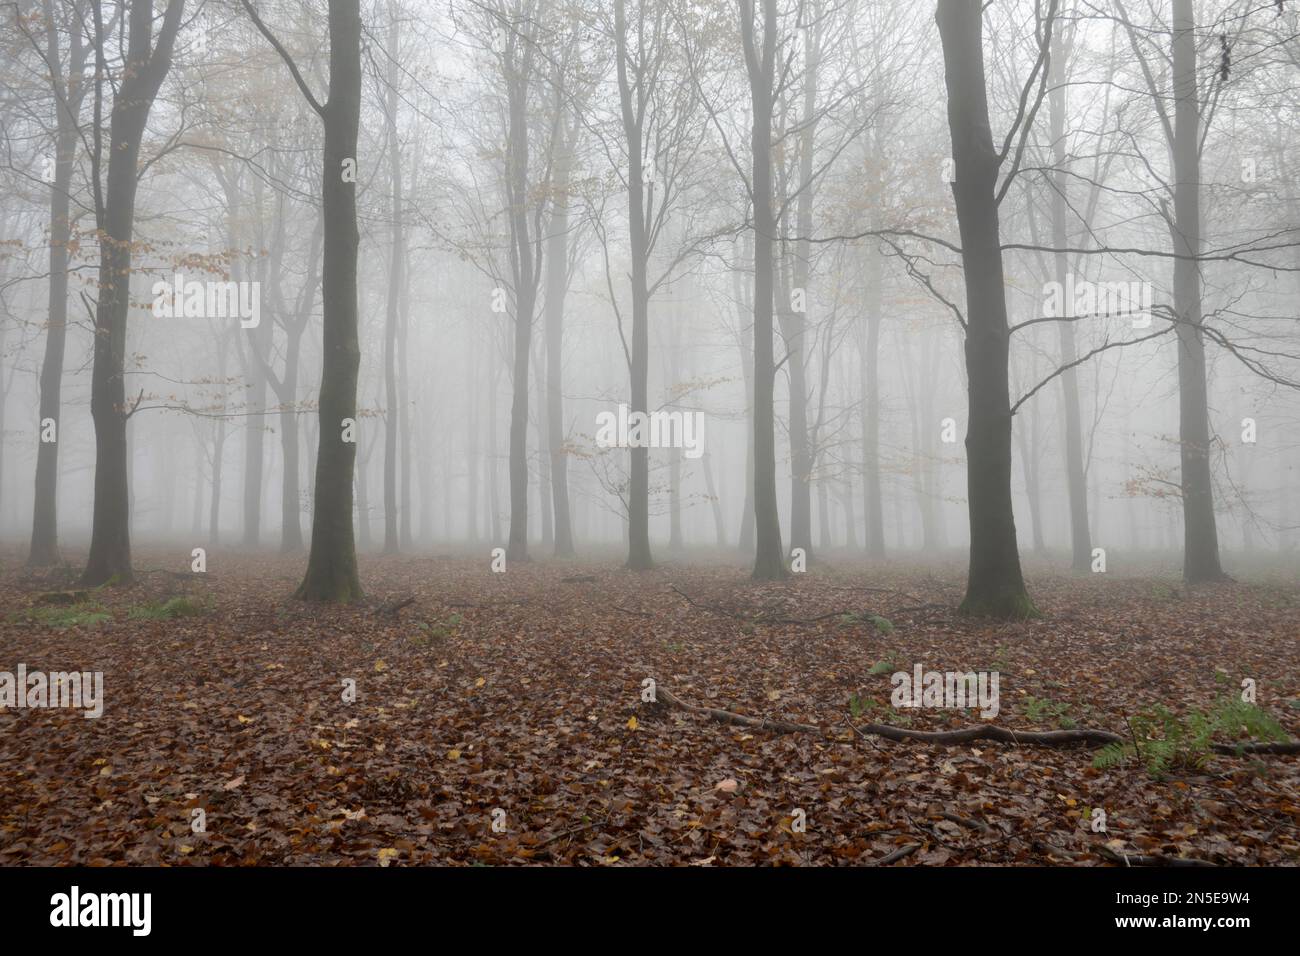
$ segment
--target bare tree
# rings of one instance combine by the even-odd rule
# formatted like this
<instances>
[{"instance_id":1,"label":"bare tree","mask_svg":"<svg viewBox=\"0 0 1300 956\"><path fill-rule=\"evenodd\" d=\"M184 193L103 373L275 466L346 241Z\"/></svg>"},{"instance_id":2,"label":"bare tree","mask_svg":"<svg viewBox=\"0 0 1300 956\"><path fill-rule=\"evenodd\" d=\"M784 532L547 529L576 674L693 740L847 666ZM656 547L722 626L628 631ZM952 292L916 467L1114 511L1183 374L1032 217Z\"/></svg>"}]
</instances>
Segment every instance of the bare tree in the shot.
<instances>
[{"instance_id":1,"label":"bare tree","mask_svg":"<svg viewBox=\"0 0 1300 956\"><path fill-rule=\"evenodd\" d=\"M53 0L43 0L46 31L43 48L35 35L26 34L43 56L55 105L53 176L50 186L48 323L40 379L39 415L42 423L51 421L55 428L54 441L38 440L32 535L28 560L29 566L49 566L59 561L57 509L58 466L58 430L61 416L61 392L68 317L68 270L72 226L70 206L75 159L81 127L80 113L86 90L84 72L90 49L83 41L84 1L76 0L68 8L60 2L59 9L66 12L67 55L65 64L59 20ZM25 33L27 29L21 17L15 17Z\"/></svg>"},{"instance_id":2,"label":"bare tree","mask_svg":"<svg viewBox=\"0 0 1300 956\"><path fill-rule=\"evenodd\" d=\"M96 82L95 95L95 149L92 157L97 225L101 235L99 292L95 315L95 338L91 399L96 438L95 491L91 546L81 583L88 586L132 581L128 479L127 420L130 414L125 394L124 367L139 156L151 108L171 65L171 55L184 7L184 0L169 0L155 44L153 34L153 4L148 0L130 0L124 24L127 31L125 59L110 111L107 180L100 183L101 145L100 114L108 44L100 0L91 0L95 29Z\"/></svg>"},{"instance_id":3,"label":"bare tree","mask_svg":"<svg viewBox=\"0 0 1300 956\"><path fill-rule=\"evenodd\" d=\"M361 21L359 0L329 0L330 70L327 99L322 103L313 95L291 55L266 26L248 0L240 0L256 26L281 56L308 104L321 117L324 133L322 180L323 252L323 363L319 401L319 438L315 483L312 537L307 570L296 596L309 601L350 602L363 598L357 567L353 522L353 480L356 456L357 384L360 354L357 330L357 258L358 236L356 212L357 145L361 95Z\"/></svg>"}]
</instances>

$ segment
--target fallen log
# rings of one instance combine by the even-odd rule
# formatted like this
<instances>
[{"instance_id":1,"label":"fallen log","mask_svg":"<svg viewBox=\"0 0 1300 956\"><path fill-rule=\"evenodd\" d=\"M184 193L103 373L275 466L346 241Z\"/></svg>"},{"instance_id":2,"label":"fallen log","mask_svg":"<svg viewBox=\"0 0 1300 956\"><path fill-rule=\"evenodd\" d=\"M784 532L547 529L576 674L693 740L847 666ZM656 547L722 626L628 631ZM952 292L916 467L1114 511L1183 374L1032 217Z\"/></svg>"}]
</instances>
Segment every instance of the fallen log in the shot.
<instances>
[{"instance_id":1,"label":"fallen log","mask_svg":"<svg viewBox=\"0 0 1300 956\"><path fill-rule=\"evenodd\" d=\"M1121 735L1098 729L1080 729L1045 731L1016 731L990 724L977 725L952 731L927 731L907 729L885 724L872 723L853 728L860 734L879 737L897 742L915 741L943 745L964 744L979 740L990 740L1024 746L1056 747L1079 744L1096 747L1127 742ZM719 722L773 731L779 733L809 733L825 735L826 731L817 726L776 719L755 717L723 709L688 704L661 684L656 687L656 700L679 710ZM1212 744L1213 752L1226 755L1251 754L1300 754L1300 740L1276 743Z\"/></svg>"}]
</instances>

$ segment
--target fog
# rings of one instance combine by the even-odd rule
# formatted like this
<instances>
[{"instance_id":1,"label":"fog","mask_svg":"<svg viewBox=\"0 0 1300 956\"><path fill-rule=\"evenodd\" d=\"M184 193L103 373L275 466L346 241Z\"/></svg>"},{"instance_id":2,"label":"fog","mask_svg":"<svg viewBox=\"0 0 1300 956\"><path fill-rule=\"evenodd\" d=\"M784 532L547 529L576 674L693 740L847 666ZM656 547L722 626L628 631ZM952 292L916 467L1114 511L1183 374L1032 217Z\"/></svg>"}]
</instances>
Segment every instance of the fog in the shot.
<instances>
[{"instance_id":1,"label":"fog","mask_svg":"<svg viewBox=\"0 0 1300 956\"><path fill-rule=\"evenodd\" d=\"M122 544L95 418L124 420L129 542L186 571L194 547L303 552L320 536L318 445L355 456L349 497L357 552L389 551L537 559L575 555L638 567L665 560L749 562L771 542L765 475L773 481L779 562L930 556L977 559L971 533L994 499L972 497L967 455L998 446L998 342L1009 351L1011 549L1061 568L1118 571L1154 563L1213 578L1183 553L1191 521L1199 554L1229 573L1255 560L1293 567L1300 538L1300 338L1298 11L1283 2L1006 2L937 22L933 5L862 0L744 1L503 0L361 3L356 77L347 65L348 5L290 1L157 3L142 21L134 4L26 1L7 7L0 71L0 428L0 536L25 561L43 486L57 503L37 559L81 564L93 530ZM114 179L115 103L141 79L125 63L135 42L154 43L154 67L175 36L130 167ZM113 247L129 256L123 338L104 300ZM356 404L348 403L348 297L355 295ZM358 112L354 151L327 140L351 104ZM969 50L982 50L988 124L980 118ZM342 360L335 395L321 396L328 342ZM355 203L355 291L346 273ZM109 396L94 409L97 362ZM51 355L51 332L66 324L66 343ZM1000 466L971 462L996 485ZM992 223L993 260L979 253Z\"/></svg>"}]
</instances>

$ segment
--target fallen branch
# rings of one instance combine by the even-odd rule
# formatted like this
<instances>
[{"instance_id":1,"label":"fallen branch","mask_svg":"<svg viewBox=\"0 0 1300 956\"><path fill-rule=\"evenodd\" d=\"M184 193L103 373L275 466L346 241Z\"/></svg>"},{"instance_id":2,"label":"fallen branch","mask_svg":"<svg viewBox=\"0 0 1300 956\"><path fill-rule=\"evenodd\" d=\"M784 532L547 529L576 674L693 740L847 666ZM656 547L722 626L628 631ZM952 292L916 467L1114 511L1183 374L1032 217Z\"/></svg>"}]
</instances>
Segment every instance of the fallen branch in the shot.
<instances>
[{"instance_id":1,"label":"fallen branch","mask_svg":"<svg viewBox=\"0 0 1300 956\"><path fill-rule=\"evenodd\" d=\"M939 814L944 820L984 833L990 832L994 829L986 824L980 821L965 818L950 812L943 812Z\"/></svg>"},{"instance_id":2,"label":"fallen branch","mask_svg":"<svg viewBox=\"0 0 1300 956\"><path fill-rule=\"evenodd\" d=\"M898 742L915 741L943 745L963 744L978 740L991 740L1023 746L1059 747L1074 744L1084 744L1097 747L1124 742L1124 738L1112 732L1096 729L1080 729L1045 731L1015 731L994 725L977 725L953 731L923 731L873 723L854 728L860 735L880 737ZM661 685L656 687L656 699L672 707L717 721L785 733L805 733L826 734L822 728L808 724L749 716L718 708L703 707L688 704ZM1214 752L1225 755L1250 754L1287 754L1300 753L1300 742L1292 741L1284 743L1212 744Z\"/></svg>"},{"instance_id":3,"label":"fallen branch","mask_svg":"<svg viewBox=\"0 0 1300 956\"><path fill-rule=\"evenodd\" d=\"M656 701L698 716L702 716L720 722L771 730L781 733L791 733L796 732L822 734L821 728L815 726L765 718L757 718L717 708L702 707L688 704L664 687L658 685L655 690Z\"/></svg>"},{"instance_id":4,"label":"fallen branch","mask_svg":"<svg viewBox=\"0 0 1300 956\"><path fill-rule=\"evenodd\" d=\"M1045 840L1035 839L1032 844L1035 848L1047 853L1050 855L1054 854L1063 858L1076 862L1086 859L1086 855L1059 847Z\"/></svg>"},{"instance_id":5,"label":"fallen branch","mask_svg":"<svg viewBox=\"0 0 1300 956\"><path fill-rule=\"evenodd\" d=\"M655 618L658 616L651 612L642 611L615 605L613 610L632 615L648 618Z\"/></svg>"},{"instance_id":6,"label":"fallen branch","mask_svg":"<svg viewBox=\"0 0 1300 956\"><path fill-rule=\"evenodd\" d=\"M415 603L416 599L413 595L387 603L378 608L378 613L395 618L399 617L401 610L410 605Z\"/></svg>"},{"instance_id":7,"label":"fallen branch","mask_svg":"<svg viewBox=\"0 0 1300 956\"><path fill-rule=\"evenodd\" d=\"M847 616L862 617L863 611L839 610L825 613L812 618L797 618L769 617L762 613L755 615L742 614L729 609L696 601L676 586L670 584L670 589L694 607L748 623L765 625L784 624L804 626L819 623L825 620Z\"/></svg>"},{"instance_id":8,"label":"fallen branch","mask_svg":"<svg viewBox=\"0 0 1300 956\"><path fill-rule=\"evenodd\" d=\"M1215 863L1194 858L1174 857L1161 854L1148 855L1140 854L1128 854L1117 851L1103 844L1099 844L1096 848L1096 852L1113 862L1126 866L1158 866L1181 867L1216 867Z\"/></svg>"},{"instance_id":9,"label":"fallen branch","mask_svg":"<svg viewBox=\"0 0 1300 956\"><path fill-rule=\"evenodd\" d=\"M921 844L909 844L890 853L878 860L870 862L868 865L873 866L885 866L909 856L921 847Z\"/></svg>"}]
</instances>

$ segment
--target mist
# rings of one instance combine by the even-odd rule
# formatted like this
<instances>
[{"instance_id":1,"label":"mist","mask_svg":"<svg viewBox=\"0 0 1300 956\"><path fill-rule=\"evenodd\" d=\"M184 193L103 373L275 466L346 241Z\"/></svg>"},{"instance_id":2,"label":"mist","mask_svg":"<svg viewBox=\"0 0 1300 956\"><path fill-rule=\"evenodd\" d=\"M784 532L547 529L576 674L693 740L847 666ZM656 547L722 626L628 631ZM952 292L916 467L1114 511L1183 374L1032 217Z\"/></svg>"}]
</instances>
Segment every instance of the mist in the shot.
<instances>
[{"instance_id":1,"label":"mist","mask_svg":"<svg viewBox=\"0 0 1300 956\"><path fill-rule=\"evenodd\" d=\"M332 0L23 0L5 5L0 57L0 583L9 656L104 675L104 726L139 660L231 681L162 641L201 625L249 661L283 638L290 668L336 667L319 678L329 709L339 680L490 681L505 659L625 737L664 711L731 721L797 735L881 709L872 735L948 746L946 720L899 710L935 706L922 675L993 689L993 707L948 706L990 723L979 739L1104 748L1096 770L1158 758L1156 709L1172 701L1201 708L1220 737L1165 763L1190 767L1241 742L1260 754L1294 754L1295 628L1300 544L1300 10L1282 0ZM445 710L430 753L466 755L499 739L463 729L506 712L476 699ZM1141 641L1171 641L1194 662L1176 681L1118 684L1123 667L1157 669ZM337 861L261 846L204 848L205 863ZM852 823L804 854L777 843L761 861L837 862ZM591 848L595 861L685 862L641 843ZM528 824L561 863L578 862L560 817ZM481 851L449 837L410 860L467 862ZM1007 837L993 862L1066 860ZM924 833L915 863L983 860L971 845L937 853ZM877 685L893 670L916 686L901 706ZM1115 862L1073 838L1070 859ZM1078 641L1094 642L1092 664L1068 663ZM1253 696L1223 703L1224 680ZM892 863L888 846L853 850ZM167 703L149 719L175 726Z\"/></svg>"}]
</instances>

